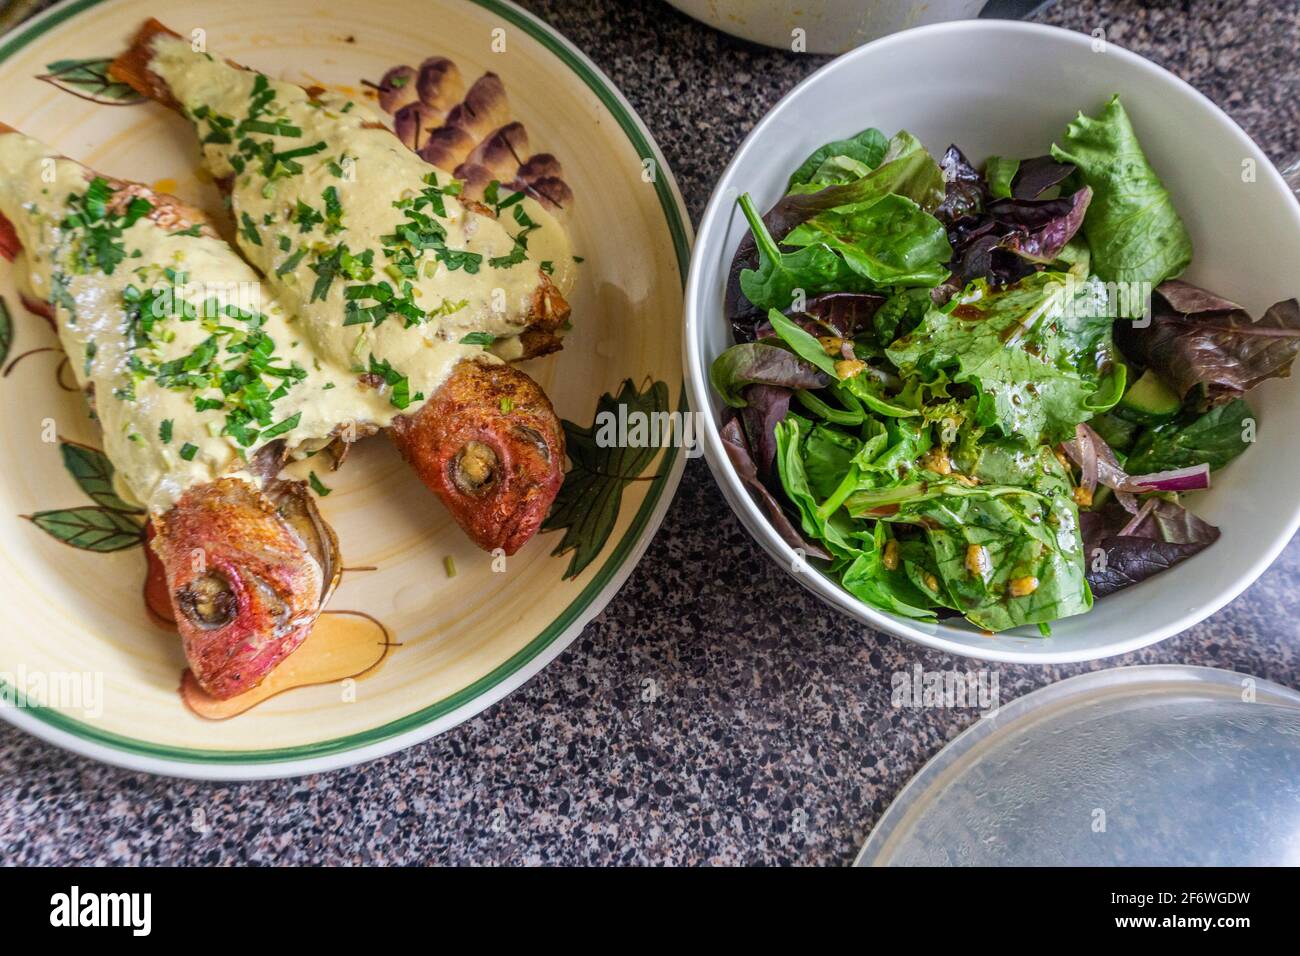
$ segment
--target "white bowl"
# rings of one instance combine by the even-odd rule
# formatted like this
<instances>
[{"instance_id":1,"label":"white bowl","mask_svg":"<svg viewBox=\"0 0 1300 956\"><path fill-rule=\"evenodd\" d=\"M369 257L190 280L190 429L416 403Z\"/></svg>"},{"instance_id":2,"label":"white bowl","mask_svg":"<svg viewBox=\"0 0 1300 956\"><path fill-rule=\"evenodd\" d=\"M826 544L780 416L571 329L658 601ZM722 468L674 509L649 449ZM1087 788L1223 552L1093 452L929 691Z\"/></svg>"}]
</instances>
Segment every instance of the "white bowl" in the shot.
<instances>
[{"instance_id":1,"label":"white bowl","mask_svg":"<svg viewBox=\"0 0 1300 956\"><path fill-rule=\"evenodd\" d=\"M1258 444L1217 475L1212 490L1191 496L1191 508L1223 529L1222 539L1200 555L1133 588L1097 601L1091 613L1058 621L1049 639L1023 628L990 637L964 623L917 623L868 607L816 570L800 566L794 551L776 535L731 469L717 431L723 405L708 384L708 366L732 342L722 308L727 268L746 228L735 198L747 190L763 210L778 200L790 171L818 145L874 125L889 134L907 128L937 155L954 142L976 163L991 155L1043 155L1079 109L1094 114L1112 93L1119 92L1151 162L1164 180L1194 240L1194 258L1184 277L1237 301L1257 314L1274 302L1300 293L1300 205L1264 153L1213 103L1177 77L1136 55L1107 44L1099 52L1092 37L1041 25L996 21L965 21L917 28L870 43L830 63L795 88L754 128L722 176L698 230L686 297L684 343L692 408L706 411L702 432L706 457L726 498L749 531L803 586L863 623L936 649L996 661L1051 663L1088 660L1129 652L1181 632L1221 608L1251 584L1277 556L1300 524L1300 447L1300 382L1272 380L1248 396L1260 420Z\"/></svg>"}]
</instances>

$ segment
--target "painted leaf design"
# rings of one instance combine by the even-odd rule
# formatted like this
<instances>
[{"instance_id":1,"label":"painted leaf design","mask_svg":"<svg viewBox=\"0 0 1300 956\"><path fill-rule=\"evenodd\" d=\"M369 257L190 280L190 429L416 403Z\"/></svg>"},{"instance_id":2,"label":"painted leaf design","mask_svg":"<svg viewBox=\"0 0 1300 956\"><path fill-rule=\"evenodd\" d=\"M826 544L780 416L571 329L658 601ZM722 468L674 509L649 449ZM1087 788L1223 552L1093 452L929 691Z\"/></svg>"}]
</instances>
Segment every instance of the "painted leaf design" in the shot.
<instances>
[{"instance_id":1,"label":"painted leaf design","mask_svg":"<svg viewBox=\"0 0 1300 956\"><path fill-rule=\"evenodd\" d=\"M4 298L0 296L0 368L4 365L7 360L13 341L14 333L12 318L8 305Z\"/></svg>"},{"instance_id":2,"label":"painted leaf design","mask_svg":"<svg viewBox=\"0 0 1300 956\"><path fill-rule=\"evenodd\" d=\"M32 522L58 540L73 547L94 552L110 552L123 550L140 545L143 540L143 527L139 519L109 508L94 506L83 506L74 508L38 512L28 516Z\"/></svg>"},{"instance_id":3,"label":"painted leaf design","mask_svg":"<svg viewBox=\"0 0 1300 956\"><path fill-rule=\"evenodd\" d=\"M587 428L565 420L563 424L571 466L550 513L542 527L542 531L565 530L564 538L551 554L558 556L572 551L572 557L564 575L565 579L575 578L599 555L617 522L624 488L629 482L638 478L658 454L660 445L646 441L642 447L629 447L615 429L616 442L601 440L610 437L610 423L626 422L628 435L632 434L630 423L638 420L653 422L668 410L668 387L663 381L655 381L643 391L638 391L631 379L622 382L617 398L605 392L599 399L592 426ZM660 442L667 440L668 436L659 434Z\"/></svg>"},{"instance_id":4,"label":"painted leaf design","mask_svg":"<svg viewBox=\"0 0 1300 956\"><path fill-rule=\"evenodd\" d=\"M74 442L62 441L61 449L65 466L85 493L100 506L120 512L140 513L141 509L128 503L117 495L113 488L114 467L103 452Z\"/></svg>"},{"instance_id":5,"label":"painted leaf design","mask_svg":"<svg viewBox=\"0 0 1300 956\"><path fill-rule=\"evenodd\" d=\"M67 59L48 64L46 68L49 72L38 78L79 97L105 105L130 105L143 102L144 97L126 84L110 79L107 72L113 58Z\"/></svg>"}]
</instances>

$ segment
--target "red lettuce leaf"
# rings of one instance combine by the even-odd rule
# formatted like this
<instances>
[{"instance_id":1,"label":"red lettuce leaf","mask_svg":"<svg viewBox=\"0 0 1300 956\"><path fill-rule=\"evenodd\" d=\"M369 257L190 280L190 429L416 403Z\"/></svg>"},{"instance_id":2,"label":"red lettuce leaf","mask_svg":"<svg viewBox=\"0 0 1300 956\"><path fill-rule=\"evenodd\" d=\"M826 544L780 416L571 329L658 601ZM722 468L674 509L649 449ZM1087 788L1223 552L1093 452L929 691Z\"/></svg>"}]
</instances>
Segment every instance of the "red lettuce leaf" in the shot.
<instances>
[{"instance_id":1,"label":"red lettuce leaf","mask_svg":"<svg viewBox=\"0 0 1300 956\"><path fill-rule=\"evenodd\" d=\"M831 557L820 545L806 540L787 515L779 502L758 477L757 468L738 418L732 416L723 426L720 432L724 447L736 473L755 501L761 508L780 537L792 547L802 549L806 556L827 559Z\"/></svg>"},{"instance_id":2,"label":"red lettuce leaf","mask_svg":"<svg viewBox=\"0 0 1300 956\"><path fill-rule=\"evenodd\" d=\"M1075 171L1075 165L1058 162L1048 155L1022 160L1011 184L1012 196L1016 199L1036 199L1049 189L1061 183Z\"/></svg>"},{"instance_id":3,"label":"red lettuce leaf","mask_svg":"<svg viewBox=\"0 0 1300 956\"><path fill-rule=\"evenodd\" d=\"M1198 385L1204 389L1205 403L1211 406L1228 402L1269 378L1289 376L1292 363L1300 351L1300 306L1294 298L1281 301L1270 307L1258 321L1253 321L1245 310L1230 301L1185 282L1174 280L1159 286L1149 327L1142 328L1123 322L1116 324L1116 339L1124 354L1153 370L1184 399Z\"/></svg>"},{"instance_id":4,"label":"red lettuce leaf","mask_svg":"<svg viewBox=\"0 0 1300 956\"><path fill-rule=\"evenodd\" d=\"M1080 523L1084 541L1087 580L1095 597L1102 597L1136 584L1168 569L1205 549L1219 539L1219 530L1176 503L1157 499L1149 513L1136 527L1128 527L1132 517L1114 502L1099 511L1080 512Z\"/></svg>"}]
</instances>

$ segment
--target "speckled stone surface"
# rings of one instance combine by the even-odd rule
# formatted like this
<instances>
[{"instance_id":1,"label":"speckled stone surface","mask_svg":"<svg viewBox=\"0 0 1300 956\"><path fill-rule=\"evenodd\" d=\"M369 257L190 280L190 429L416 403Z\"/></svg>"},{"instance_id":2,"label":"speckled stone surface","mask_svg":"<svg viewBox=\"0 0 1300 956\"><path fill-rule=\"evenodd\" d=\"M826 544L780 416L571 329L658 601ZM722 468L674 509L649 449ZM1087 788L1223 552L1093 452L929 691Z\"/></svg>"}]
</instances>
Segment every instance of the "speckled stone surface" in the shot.
<instances>
[{"instance_id":1,"label":"speckled stone surface","mask_svg":"<svg viewBox=\"0 0 1300 956\"><path fill-rule=\"evenodd\" d=\"M927 670L976 667L864 629L817 603L755 546L727 508L702 460L691 462L674 505L643 561L614 601L553 664L505 701L433 741L356 769L284 782L216 786L153 778L97 765L0 725L0 842L6 863L133 863L846 864L905 781L977 715L971 710L891 708L890 675L919 661ZM659 2L526 3L590 54L626 94L659 140L695 218L734 148L763 113L824 59L768 51L722 36ZM1110 39L1167 66L1220 104L1280 163L1299 151L1300 6L1293 2L1171 2L1142 5L1126 0L1074 0L1042 11L1037 19L1087 32L1102 26ZM1131 663L1179 662L1229 668L1300 687L1300 544L1295 543L1244 596L1199 627L1144 652L1090 666L997 668L1003 700L1085 670ZM641 699L647 679L662 691L652 703Z\"/></svg>"}]
</instances>

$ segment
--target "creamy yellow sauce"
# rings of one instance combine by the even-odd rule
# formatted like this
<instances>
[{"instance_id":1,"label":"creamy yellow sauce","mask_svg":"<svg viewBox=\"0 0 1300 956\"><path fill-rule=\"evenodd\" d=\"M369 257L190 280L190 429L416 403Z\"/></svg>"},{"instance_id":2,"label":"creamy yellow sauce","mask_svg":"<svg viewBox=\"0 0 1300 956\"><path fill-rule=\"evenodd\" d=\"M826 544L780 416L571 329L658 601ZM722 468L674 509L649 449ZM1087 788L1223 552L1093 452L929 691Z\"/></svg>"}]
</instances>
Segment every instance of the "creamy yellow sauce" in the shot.
<instances>
[{"instance_id":1,"label":"creamy yellow sauce","mask_svg":"<svg viewBox=\"0 0 1300 956\"><path fill-rule=\"evenodd\" d=\"M457 198L458 183L405 148L380 122L368 105L329 92L312 101L304 90L194 51L187 41L164 37L155 41L152 67L193 119L203 144L204 167L217 179L233 177L231 204L240 248L295 317L319 354L340 367L365 372L377 361L409 380L410 413L434 392L456 363L466 357L489 362L518 353L517 337L527 324L543 265L563 294L573 286L574 265L566 234L553 217L531 198L506 206L495 216L474 211ZM334 276L323 285L322 269Z\"/></svg>"},{"instance_id":2,"label":"creamy yellow sauce","mask_svg":"<svg viewBox=\"0 0 1300 956\"><path fill-rule=\"evenodd\" d=\"M386 424L396 412L385 392L363 383L353 371L318 355L293 316L231 247L219 239L180 232L180 227L158 225L146 214L108 238L122 253L109 272L87 250L92 248L92 232L68 219L84 206L93 174L20 133L0 135L0 210L13 224L24 250L15 266L29 296L53 304L60 339L79 384L90 392L120 495L158 514L166 511L186 488L227 473L247 477L245 462L270 439L259 436L246 444L228 430L233 400L219 386L179 384L160 374L167 364L195 355L209 341L216 347L207 366L209 378L248 361L241 347L257 329L270 340L272 366L303 371L270 405L269 426L252 423L259 433L293 421L277 435L302 453L320 446L345 422ZM155 291L164 295L148 334L141 334L142 296ZM270 394L286 379L263 374L262 381ZM196 409L201 399L217 407Z\"/></svg>"}]
</instances>

